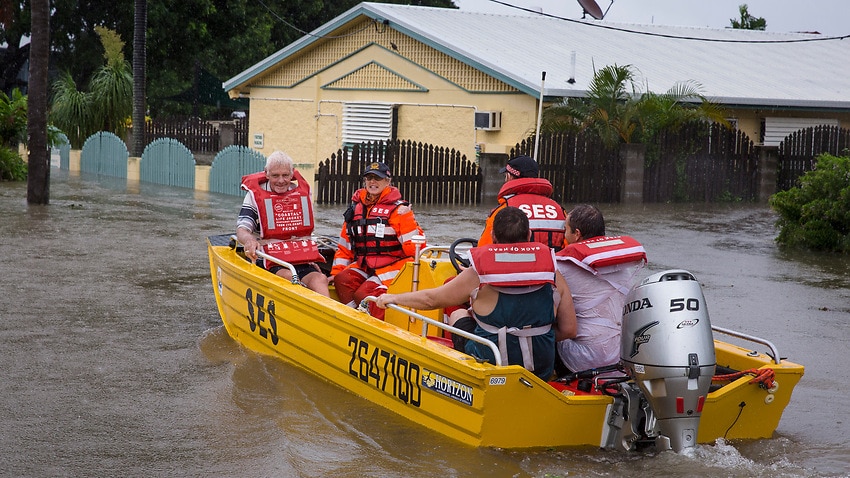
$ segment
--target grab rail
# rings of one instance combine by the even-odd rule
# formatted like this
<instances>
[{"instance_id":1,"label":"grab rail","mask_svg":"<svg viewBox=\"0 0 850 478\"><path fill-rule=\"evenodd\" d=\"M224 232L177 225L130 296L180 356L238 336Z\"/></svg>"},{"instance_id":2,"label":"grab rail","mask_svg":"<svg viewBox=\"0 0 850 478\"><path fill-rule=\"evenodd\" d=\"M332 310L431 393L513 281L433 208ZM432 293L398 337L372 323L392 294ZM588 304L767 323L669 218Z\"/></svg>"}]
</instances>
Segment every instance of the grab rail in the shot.
<instances>
[{"instance_id":1,"label":"grab rail","mask_svg":"<svg viewBox=\"0 0 850 478\"><path fill-rule=\"evenodd\" d=\"M399 306L394 304L388 304L388 307L400 312L406 314L442 329L461 336L489 347L494 354L495 360L497 366L502 366L500 353L498 347L491 341L487 339L435 320L408 309ZM375 302L377 297L371 296L367 296L361 302L360 307L365 313L366 302ZM427 337L424 328L421 337Z\"/></svg>"},{"instance_id":2,"label":"grab rail","mask_svg":"<svg viewBox=\"0 0 850 478\"><path fill-rule=\"evenodd\" d=\"M258 249L256 252L257 256L265 259L287 268L291 271L292 277L290 282L294 285L303 285L300 280L294 266L287 262L274 257L267 254ZM244 249L244 245L239 241L235 235L231 235L230 238L237 244L242 244ZM255 265L260 266L255 263Z\"/></svg>"},{"instance_id":3,"label":"grab rail","mask_svg":"<svg viewBox=\"0 0 850 478\"><path fill-rule=\"evenodd\" d=\"M420 250L416 258L416 262L420 262L419 261L425 253L437 252L444 253L442 252L448 253L449 250L449 246L442 246L436 245L438 246L428 246Z\"/></svg>"},{"instance_id":4,"label":"grab rail","mask_svg":"<svg viewBox=\"0 0 850 478\"><path fill-rule=\"evenodd\" d=\"M729 329L716 326L711 326L713 331L721 333L742 339L768 346L771 350L773 354L772 358L776 364L780 364L781 362L778 350L773 343L765 339Z\"/></svg>"}]
</instances>

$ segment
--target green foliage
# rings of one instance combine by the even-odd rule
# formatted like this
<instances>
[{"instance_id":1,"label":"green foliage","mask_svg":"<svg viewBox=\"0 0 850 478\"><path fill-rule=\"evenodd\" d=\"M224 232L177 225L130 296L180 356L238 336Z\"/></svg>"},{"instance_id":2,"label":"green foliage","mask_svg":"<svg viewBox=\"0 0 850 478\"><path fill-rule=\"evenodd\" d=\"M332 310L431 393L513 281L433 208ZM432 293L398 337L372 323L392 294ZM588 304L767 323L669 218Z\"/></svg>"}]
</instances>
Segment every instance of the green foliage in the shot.
<instances>
[{"instance_id":1,"label":"green foliage","mask_svg":"<svg viewBox=\"0 0 850 478\"><path fill-rule=\"evenodd\" d=\"M71 75L67 72L63 72L57 80L52 84L53 100L50 113L52 122L66 134L73 148L80 149L87 137L97 131L94 118L92 94L87 92L79 91Z\"/></svg>"},{"instance_id":2,"label":"green foliage","mask_svg":"<svg viewBox=\"0 0 850 478\"><path fill-rule=\"evenodd\" d=\"M11 98L0 90L0 146L4 145L15 150L19 142L24 142L27 128L27 98L17 88L12 91Z\"/></svg>"},{"instance_id":3,"label":"green foliage","mask_svg":"<svg viewBox=\"0 0 850 478\"><path fill-rule=\"evenodd\" d=\"M98 70L93 77L90 84L90 90L93 96L94 113L96 118L101 118L103 122L102 130L113 132L122 139L126 131L126 124L125 119L132 115L133 85L131 67L124 57L122 49L124 44L114 31L101 27L95 27L101 38L105 50L104 55L107 64Z\"/></svg>"},{"instance_id":4,"label":"green foliage","mask_svg":"<svg viewBox=\"0 0 850 478\"><path fill-rule=\"evenodd\" d=\"M172 101L167 99L192 87L196 63L221 79L228 79L295 41L358 4L359 0L322 1L318 0L265 0L261 2L242 0L187 0L179 1L147 2L146 71L146 105L153 117L169 114L194 114L191 104ZM134 0L51 0L50 36L51 42L51 68L68 73L77 85L86 85L103 64L103 43L95 29L99 25L107 26L129 43L122 46L125 58L132 59L132 42L134 27ZM17 46L21 37L30 34L29 1L3 0L0 5L9 6L11 22L0 21L0 37ZM451 0L420 0L417 5L456 8ZM409 0L389 0L381 3L410 4ZM198 111L204 116L212 112Z\"/></svg>"},{"instance_id":5,"label":"green foliage","mask_svg":"<svg viewBox=\"0 0 850 478\"><path fill-rule=\"evenodd\" d=\"M731 26L733 29L762 30L766 30L766 20L761 17L755 17L748 13L748 4L739 5L740 20L730 19Z\"/></svg>"},{"instance_id":6,"label":"green foliage","mask_svg":"<svg viewBox=\"0 0 850 478\"><path fill-rule=\"evenodd\" d=\"M126 131L126 119L132 115L133 84L130 64L124 60L123 43L114 31L104 28L98 27L104 50L103 57L106 63L96 71L91 79L88 92L79 90L75 81L69 72L65 72L52 84L53 96L51 108L51 122L65 132L74 148L80 148L87 137L99 131L110 131L122 138Z\"/></svg>"},{"instance_id":7,"label":"green foliage","mask_svg":"<svg viewBox=\"0 0 850 478\"><path fill-rule=\"evenodd\" d=\"M839 157L823 154L816 159L815 169L804 174L800 179L800 186L776 193L770 199L770 206L781 215L777 222L780 231L776 242L787 246L802 247L815 250L850 253L850 157Z\"/></svg>"},{"instance_id":8,"label":"green foliage","mask_svg":"<svg viewBox=\"0 0 850 478\"><path fill-rule=\"evenodd\" d=\"M22 181L26 179L27 175L27 166L19 155L17 151L4 145L0 145L0 181Z\"/></svg>"},{"instance_id":9,"label":"green foliage","mask_svg":"<svg viewBox=\"0 0 850 478\"><path fill-rule=\"evenodd\" d=\"M635 82L635 76L630 65L622 66L616 64L607 66L596 72L588 88L588 95L584 98L568 98L546 109L543 114L541 132L577 131L585 130L595 132L608 147L614 147L620 142L650 144L655 140L660 132L667 129L675 129L693 120L710 120L728 126L721 106L707 100L700 92L700 84L691 81L680 83L663 94L639 92Z\"/></svg>"}]
</instances>

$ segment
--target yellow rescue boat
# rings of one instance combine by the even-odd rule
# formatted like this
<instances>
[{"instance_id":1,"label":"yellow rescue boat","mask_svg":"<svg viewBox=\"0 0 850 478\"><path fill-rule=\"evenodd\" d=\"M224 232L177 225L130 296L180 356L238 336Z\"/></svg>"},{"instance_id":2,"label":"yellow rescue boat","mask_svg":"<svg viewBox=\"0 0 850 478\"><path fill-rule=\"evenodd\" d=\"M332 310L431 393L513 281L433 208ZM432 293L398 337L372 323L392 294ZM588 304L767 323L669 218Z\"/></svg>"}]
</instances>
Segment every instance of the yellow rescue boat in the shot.
<instances>
[{"instance_id":1,"label":"yellow rescue boat","mask_svg":"<svg viewBox=\"0 0 850 478\"><path fill-rule=\"evenodd\" d=\"M768 347L770 354L711 339L714 348L697 360L689 353L690 364L664 368L683 380L683 389L693 389L714 376L714 385L699 394L698 403L688 403L687 392L678 397L666 397L677 378L665 382L646 376L653 366L624 361L626 376L612 378L593 372L547 383L520 366L483 363L444 344L442 310L408 312L398 307L387 311L385 322L285 280L247 261L232 236L210 236L208 243L212 282L219 311L229 336L254 352L277 356L416 423L468 445L505 448L561 447L586 445L629 450L647 443L678 449L698 443L710 443L718 439L754 439L771 437L805 368L782 359L771 342L715 327L708 332L731 334ZM392 285L390 292L436 287L455 274L447 248L429 247L421 251L417 260L408 264ZM653 343L646 326L634 335L635 352L649 349ZM652 409L667 398L672 399L670 412ZM664 429L674 416L684 417L681 426ZM679 322L679 329L691 327L697 319ZM691 298L682 301L682 309L693 309ZM651 299L634 300L636 310ZM662 398L647 401L644 392ZM657 333L655 343L664 339Z\"/></svg>"}]
</instances>

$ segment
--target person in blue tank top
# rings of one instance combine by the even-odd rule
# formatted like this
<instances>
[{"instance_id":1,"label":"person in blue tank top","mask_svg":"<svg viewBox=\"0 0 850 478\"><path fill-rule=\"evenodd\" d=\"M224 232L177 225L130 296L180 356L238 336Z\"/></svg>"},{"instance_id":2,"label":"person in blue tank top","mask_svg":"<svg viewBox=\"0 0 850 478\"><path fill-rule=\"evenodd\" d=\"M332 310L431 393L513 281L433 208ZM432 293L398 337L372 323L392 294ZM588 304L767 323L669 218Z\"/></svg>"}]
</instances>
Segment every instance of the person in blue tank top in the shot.
<instances>
[{"instance_id":1,"label":"person in blue tank top","mask_svg":"<svg viewBox=\"0 0 850 478\"><path fill-rule=\"evenodd\" d=\"M471 249L471 267L461 272L456 279L437 288L399 294L384 294L377 299L378 307L386 308L390 303L423 310L436 309L461 304L470 299L471 307L454 313L449 321L451 325L492 341L498 346L503 364L522 365L543 380L551 379L555 357L555 336L575 336L576 320L570 292L562 276L556 272L553 252L547 245L530 241L529 217L521 210L514 207L505 207L495 215L493 226L493 244ZM454 348L495 364L495 358L488 347L454 334Z\"/></svg>"}]
</instances>

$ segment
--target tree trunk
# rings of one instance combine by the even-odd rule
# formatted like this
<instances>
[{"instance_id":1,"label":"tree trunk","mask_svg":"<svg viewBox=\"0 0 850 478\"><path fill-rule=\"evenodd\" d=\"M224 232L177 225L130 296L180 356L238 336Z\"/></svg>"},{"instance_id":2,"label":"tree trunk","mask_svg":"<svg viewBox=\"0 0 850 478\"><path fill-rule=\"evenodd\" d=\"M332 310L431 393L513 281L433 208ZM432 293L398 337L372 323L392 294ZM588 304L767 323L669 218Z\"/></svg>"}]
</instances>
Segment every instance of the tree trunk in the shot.
<instances>
[{"instance_id":1,"label":"tree trunk","mask_svg":"<svg viewBox=\"0 0 850 478\"><path fill-rule=\"evenodd\" d=\"M141 157L145 146L146 80L146 46L147 0L134 0L134 31L133 54L133 111L132 116L133 132L131 150L131 157Z\"/></svg>"},{"instance_id":2,"label":"tree trunk","mask_svg":"<svg viewBox=\"0 0 850 478\"><path fill-rule=\"evenodd\" d=\"M49 0L31 0L31 43L29 68L27 140L28 154L28 179L27 200L28 204L49 204L49 189L50 157L47 142L48 68L50 39L49 32Z\"/></svg>"}]
</instances>

